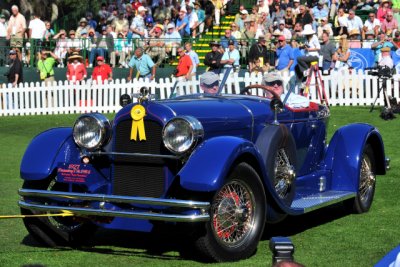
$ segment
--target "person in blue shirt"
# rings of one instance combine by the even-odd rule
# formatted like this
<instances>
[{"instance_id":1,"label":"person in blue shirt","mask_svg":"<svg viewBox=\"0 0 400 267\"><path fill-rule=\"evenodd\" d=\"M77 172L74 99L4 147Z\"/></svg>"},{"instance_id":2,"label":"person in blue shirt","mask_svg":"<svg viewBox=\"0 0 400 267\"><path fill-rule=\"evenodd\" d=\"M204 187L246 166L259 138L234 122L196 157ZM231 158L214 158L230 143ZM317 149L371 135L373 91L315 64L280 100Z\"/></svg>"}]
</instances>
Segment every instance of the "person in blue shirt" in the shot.
<instances>
[{"instance_id":1,"label":"person in blue shirt","mask_svg":"<svg viewBox=\"0 0 400 267\"><path fill-rule=\"evenodd\" d=\"M135 50L134 54L135 54L131 59L128 65L130 68L129 72L129 76L127 78L128 82L132 80L133 68L137 68L136 69L138 73L136 78L148 78L151 80L155 79L156 66L154 62L152 60L149 55L145 54L144 53L143 48L140 47Z\"/></svg>"},{"instance_id":2,"label":"person in blue shirt","mask_svg":"<svg viewBox=\"0 0 400 267\"><path fill-rule=\"evenodd\" d=\"M187 53L190 57L192 61L193 66L192 73L191 71L192 76L196 76L197 69L200 63L198 55L195 51L192 50L192 44L188 42L186 42L185 45L186 55Z\"/></svg>"},{"instance_id":3,"label":"person in blue shirt","mask_svg":"<svg viewBox=\"0 0 400 267\"><path fill-rule=\"evenodd\" d=\"M181 9L179 12L179 15L176 21L176 30L178 31L182 38L186 38L190 37L190 29L188 17L186 15L186 11L185 9Z\"/></svg>"},{"instance_id":4,"label":"person in blue shirt","mask_svg":"<svg viewBox=\"0 0 400 267\"><path fill-rule=\"evenodd\" d=\"M275 68L279 71L289 71L294 61L293 49L286 42L285 36L282 35L278 37L278 46L276 51L277 57Z\"/></svg>"},{"instance_id":5,"label":"person in blue shirt","mask_svg":"<svg viewBox=\"0 0 400 267\"><path fill-rule=\"evenodd\" d=\"M221 37L220 43L221 47L225 50L227 50L229 42L232 41L234 42L234 46L237 47L237 41L236 39L232 34L230 29L226 29L225 31L225 35Z\"/></svg>"}]
</instances>

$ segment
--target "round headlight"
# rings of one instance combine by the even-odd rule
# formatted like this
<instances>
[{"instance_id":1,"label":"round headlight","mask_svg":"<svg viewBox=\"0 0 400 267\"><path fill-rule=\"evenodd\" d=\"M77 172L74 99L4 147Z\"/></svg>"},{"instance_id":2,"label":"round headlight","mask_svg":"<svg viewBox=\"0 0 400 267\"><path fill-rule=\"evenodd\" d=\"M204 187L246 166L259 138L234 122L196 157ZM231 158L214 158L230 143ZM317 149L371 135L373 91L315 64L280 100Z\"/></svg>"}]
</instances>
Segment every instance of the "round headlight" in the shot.
<instances>
[{"instance_id":1,"label":"round headlight","mask_svg":"<svg viewBox=\"0 0 400 267\"><path fill-rule=\"evenodd\" d=\"M202 139L204 135L204 130L201 123L195 118L190 116L184 116L182 117L176 117L170 120L165 126L163 130L163 138L164 144L172 153L177 154L182 154L192 149L196 145L198 141Z\"/></svg>"},{"instance_id":2,"label":"round headlight","mask_svg":"<svg viewBox=\"0 0 400 267\"><path fill-rule=\"evenodd\" d=\"M111 125L108 119L102 114L95 113L93 114L86 114L79 117L76 121L73 128L73 137L77 145L85 149L93 151L99 148L108 142L110 138L111 134Z\"/></svg>"}]
</instances>

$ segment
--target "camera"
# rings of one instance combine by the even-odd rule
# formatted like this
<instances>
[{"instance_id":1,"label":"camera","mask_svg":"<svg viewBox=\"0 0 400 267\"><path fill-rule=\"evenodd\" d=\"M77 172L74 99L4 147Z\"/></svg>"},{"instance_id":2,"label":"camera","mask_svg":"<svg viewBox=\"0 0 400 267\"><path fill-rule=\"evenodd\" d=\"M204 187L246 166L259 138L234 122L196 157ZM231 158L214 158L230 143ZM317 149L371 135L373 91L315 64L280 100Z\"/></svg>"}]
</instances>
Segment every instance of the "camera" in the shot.
<instances>
[{"instance_id":1,"label":"camera","mask_svg":"<svg viewBox=\"0 0 400 267\"><path fill-rule=\"evenodd\" d=\"M392 78L393 72L393 70L387 66L379 66L376 68L370 69L367 73L368 75L377 76L380 78L384 78L388 79Z\"/></svg>"},{"instance_id":2,"label":"camera","mask_svg":"<svg viewBox=\"0 0 400 267\"><path fill-rule=\"evenodd\" d=\"M309 48L311 47L307 44L304 44L302 45L298 48L303 49Z\"/></svg>"}]
</instances>

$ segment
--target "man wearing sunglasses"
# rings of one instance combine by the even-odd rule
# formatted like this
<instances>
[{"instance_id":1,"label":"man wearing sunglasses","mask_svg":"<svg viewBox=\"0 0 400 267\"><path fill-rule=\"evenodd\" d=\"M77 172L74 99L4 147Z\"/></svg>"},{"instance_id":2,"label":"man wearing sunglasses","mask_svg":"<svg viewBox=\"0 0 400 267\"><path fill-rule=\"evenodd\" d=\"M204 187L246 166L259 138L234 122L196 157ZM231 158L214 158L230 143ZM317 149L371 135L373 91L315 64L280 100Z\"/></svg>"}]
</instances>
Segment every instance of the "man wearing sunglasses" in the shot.
<instances>
[{"instance_id":1,"label":"man wearing sunglasses","mask_svg":"<svg viewBox=\"0 0 400 267\"><path fill-rule=\"evenodd\" d=\"M269 89L275 92L280 97L283 102L286 97L287 93L284 93L283 85L283 81L280 75L276 72L269 72L271 73L266 73L263 78L262 83L264 85ZM310 103L309 99L303 96L292 93L291 92L287 100L286 105L292 108L303 108L308 107ZM271 93L266 97L272 97Z\"/></svg>"}]
</instances>

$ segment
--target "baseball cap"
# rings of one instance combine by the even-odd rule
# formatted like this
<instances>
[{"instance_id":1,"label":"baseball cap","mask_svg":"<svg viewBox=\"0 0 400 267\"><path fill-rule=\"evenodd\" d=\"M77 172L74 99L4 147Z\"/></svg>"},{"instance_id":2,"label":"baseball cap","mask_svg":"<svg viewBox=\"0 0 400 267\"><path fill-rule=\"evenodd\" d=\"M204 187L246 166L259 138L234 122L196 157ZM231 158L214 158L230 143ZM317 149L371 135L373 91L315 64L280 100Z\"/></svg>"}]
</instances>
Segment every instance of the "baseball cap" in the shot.
<instances>
[{"instance_id":1,"label":"baseball cap","mask_svg":"<svg viewBox=\"0 0 400 267\"><path fill-rule=\"evenodd\" d=\"M281 83L281 85L283 81L280 75L276 72L272 72L264 74L262 82L265 86L266 85L273 82L278 81L282 82Z\"/></svg>"},{"instance_id":2,"label":"baseball cap","mask_svg":"<svg viewBox=\"0 0 400 267\"><path fill-rule=\"evenodd\" d=\"M235 45L235 42L233 40L229 40L228 43L228 45Z\"/></svg>"},{"instance_id":3,"label":"baseball cap","mask_svg":"<svg viewBox=\"0 0 400 267\"><path fill-rule=\"evenodd\" d=\"M248 11L247 10L244 10L240 11L240 14L248 14Z\"/></svg>"},{"instance_id":4,"label":"baseball cap","mask_svg":"<svg viewBox=\"0 0 400 267\"><path fill-rule=\"evenodd\" d=\"M147 9L145 7L141 6L138 8L138 12L147 11Z\"/></svg>"},{"instance_id":5,"label":"baseball cap","mask_svg":"<svg viewBox=\"0 0 400 267\"><path fill-rule=\"evenodd\" d=\"M173 23L170 23L167 25L167 29L175 28L175 27Z\"/></svg>"},{"instance_id":6,"label":"baseball cap","mask_svg":"<svg viewBox=\"0 0 400 267\"><path fill-rule=\"evenodd\" d=\"M211 41L209 44L209 46L220 46L220 44L216 41Z\"/></svg>"},{"instance_id":7,"label":"baseball cap","mask_svg":"<svg viewBox=\"0 0 400 267\"><path fill-rule=\"evenodd\" d=\"M200 80L200 84L208 87L212 87L219 84L219 77L216 73L212 72L205 72L205 73L201 75Z\"/></svg>"},{"instance_id":8,"label":"baseball cap","mask_svg":"<svg viewBox=\"0 0 400 267\"><path fill-rule=\"evenodd\" d=\"M99 56L95 59L98 61L104 61L104 57L103 56Z\"/></svg>"},{"instance_id":9,"label":"baseball cap","mask_svg":"<svg viewBox=\"0 0 400 267\"><path fill-rule=\"evenodd\" d=\"M280 35L278 38L279 41L285 41L286 40L285 37L286 36Z\"/></svg>"},{"instance_id":10,"label":"baseball cap","mask_svg":"<svg viewBox=\"0 0 400 267\"><path fill-rule=\"evenodd\" d=\"M280 19L279 24L285 24L285 20L281 20Z\"/></svg>"}]
</instances>

